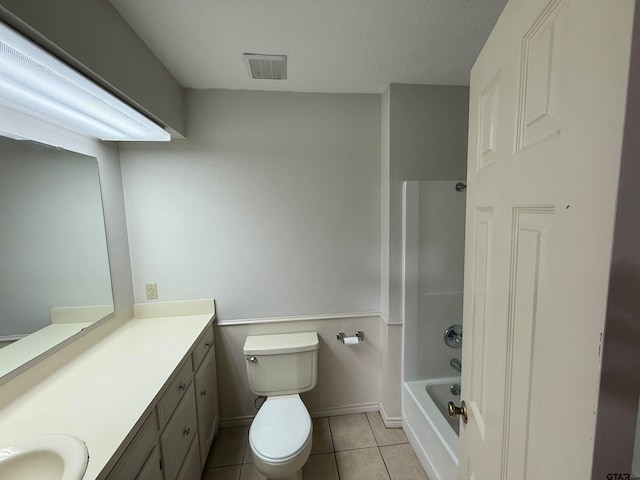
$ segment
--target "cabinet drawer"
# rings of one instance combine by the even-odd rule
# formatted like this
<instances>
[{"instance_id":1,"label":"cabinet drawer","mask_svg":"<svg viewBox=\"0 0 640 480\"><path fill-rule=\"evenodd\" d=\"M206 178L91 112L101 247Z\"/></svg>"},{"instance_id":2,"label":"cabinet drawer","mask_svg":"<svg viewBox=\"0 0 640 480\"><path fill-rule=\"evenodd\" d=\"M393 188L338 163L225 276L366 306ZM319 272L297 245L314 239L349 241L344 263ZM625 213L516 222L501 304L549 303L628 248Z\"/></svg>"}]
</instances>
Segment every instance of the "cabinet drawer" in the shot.
<instances>
[{"instance_id":1,"label":"cabinet drawer","mask_svg":"<svg viewBox=\"0 0 640 480\"><path fill-rule=\"evenodd\" d=\"M176 409L174 414L161 435L160 440L165 472L165 480L174 480L181 466L189 448L192 442L197 436L197 423L194 390L192 385L188 387L184 396Z\"/></svg>"},{"instance_id":2,"label":"cabinet drawer","mask_svg":"<svg viewBox=\"0 0 640 480\"><path fill-rule=\"evenodd\" d=\"M156 446L157 430L154 416L152 412L145 421L133 439L108 477L109 480L121 480L127 478L135 478L139 471L140 472L149 456L149 452Z\"/></svg>"},{"instance_id":3,"label":"cabinet drawer","mask_svg":"<svg viewBox=\"0 0 640 480\"><path fill-rule=\"evenodd\" d=\"M192 355L193 359L193 368L195 372L202 362L208 352L212 349L213 345L213 341L214 335L213 329L210 325L206 330L203 338L199 341L194 350Z\"/></svg>"},{"instance_id":4,"label":"cabinet drawer","mask_svg":"<svg viewBox=\"0 0 640 480\"><path fill-rule=\"evenodd\" d=\"M192 374L191 361L186 361L180 369L178 374L172 382L158 403L158 418L161 429L166 424L178 404L188 389L191 383L193 375Z\"/></svg>"}]
</instances>

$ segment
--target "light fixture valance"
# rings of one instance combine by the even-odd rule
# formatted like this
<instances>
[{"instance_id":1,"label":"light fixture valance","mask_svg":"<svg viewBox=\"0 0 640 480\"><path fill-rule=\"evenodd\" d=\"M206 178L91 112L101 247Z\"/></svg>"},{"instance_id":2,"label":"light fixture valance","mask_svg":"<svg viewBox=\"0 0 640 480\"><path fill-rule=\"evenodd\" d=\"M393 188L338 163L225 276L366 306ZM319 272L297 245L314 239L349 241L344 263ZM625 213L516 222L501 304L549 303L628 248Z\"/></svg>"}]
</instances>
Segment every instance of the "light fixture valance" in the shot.
<instances>
[{"instance_id":1,"label":"light fixture valance","mask_svg":"<svg viewBox=\"0 0 640 480\"><path fill-rule=\"evenodd\" d=\"M170 134L157 124L57 58L6 25L0 22L0 101L12 107L23 109L76 132L103 140L116 141L170 141Z\"/></svg>"}]
</instances>

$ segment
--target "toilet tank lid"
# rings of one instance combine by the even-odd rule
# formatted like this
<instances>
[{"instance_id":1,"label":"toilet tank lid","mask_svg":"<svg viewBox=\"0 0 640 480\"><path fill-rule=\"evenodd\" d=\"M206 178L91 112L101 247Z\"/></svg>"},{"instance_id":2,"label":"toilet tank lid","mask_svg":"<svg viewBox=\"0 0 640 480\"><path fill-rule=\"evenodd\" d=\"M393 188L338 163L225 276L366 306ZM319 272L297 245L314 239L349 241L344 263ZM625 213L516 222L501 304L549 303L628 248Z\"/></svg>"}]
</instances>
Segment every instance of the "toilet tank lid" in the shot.
<instances>
[{"instance_id":1,"label":"toilet tank lid","mask_svg":"<svg viewBox=\"0 0 640 480\"><path fill-rule=\"evenodd\" d=\"M316 332L303 332L299 333L265 335L247 336L244 344L243 353L246 355L271 355L293 353L318 350L319 346L319 340Z\"/></svg>"}]
</instances>

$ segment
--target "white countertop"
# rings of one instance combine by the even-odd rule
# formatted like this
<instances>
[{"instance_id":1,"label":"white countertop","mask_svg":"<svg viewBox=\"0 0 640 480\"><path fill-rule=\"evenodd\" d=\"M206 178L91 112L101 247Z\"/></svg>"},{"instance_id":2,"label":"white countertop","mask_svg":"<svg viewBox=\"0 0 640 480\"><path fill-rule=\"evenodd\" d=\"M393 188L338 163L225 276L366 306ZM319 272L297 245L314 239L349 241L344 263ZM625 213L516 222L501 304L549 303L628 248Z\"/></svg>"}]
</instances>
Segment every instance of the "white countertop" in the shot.
<instances>
[{"instance_id":1,"label":"white countertop","mask_svg":"<svg viewBox=\"0 0 640 480\"><path fill-rule=\"evenodd\" d=\"M212 302L200 302L200 307L209 305L211 311L207 313L193 314L203 308L189 308L189 302L184 302L186 315L176 315L178 301L166 311L173 316L159 316L146 318L148 313L161 314L162 310L158 304L149 309L136 305L136 318L130 319L88 348L62 364L51 374L5 404L0 413L0 443L16 438L49 433L66 433L82 439L87 445L90 457L84 479L90 480L96 478L156 397L175 369L189 352L196 340L215 315ZM11 387L10 382L0 387L0 392Z\"/></svg>"}]
</instances>

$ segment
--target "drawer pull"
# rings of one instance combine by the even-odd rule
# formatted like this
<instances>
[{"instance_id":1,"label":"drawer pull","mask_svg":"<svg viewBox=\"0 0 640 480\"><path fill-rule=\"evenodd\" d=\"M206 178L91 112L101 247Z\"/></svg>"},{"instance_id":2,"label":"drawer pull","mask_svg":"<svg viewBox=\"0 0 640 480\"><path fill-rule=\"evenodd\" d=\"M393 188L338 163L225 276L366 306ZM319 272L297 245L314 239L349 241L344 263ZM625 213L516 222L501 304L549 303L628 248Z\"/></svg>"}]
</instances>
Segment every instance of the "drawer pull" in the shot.
<instances>
[{"instance_id":1,"label":"drawer pull","mask_svg":"<svg viewBox=\"0 0 640 480\"><path fill-rule=\"evenodd\" d=\"M190 431L190 427L185 427L184 431L183 432L184 435L187 436L189 435Z\"/></svg>"},{"instance_id":2,"label":"drawer pull","mask_svg":"<svg viewBox=\"0 0 640 480\"><path fill-rule=\"evenodd\" d=\"M179 389L180 391L184 391L186 388L186 383L182 383L179 385Z\"/></svg>"},{"instance_id":3,"label":"drawer pull","mask_svg":"<svg viewBox=\"0 0 640 480\"><path fill-rule=\"evenodd\" d=\"M203 389L200 394L202 395L200 396L206 396L207 392L206 389Z\"/></svg>"}]
</instances>

